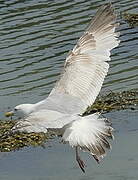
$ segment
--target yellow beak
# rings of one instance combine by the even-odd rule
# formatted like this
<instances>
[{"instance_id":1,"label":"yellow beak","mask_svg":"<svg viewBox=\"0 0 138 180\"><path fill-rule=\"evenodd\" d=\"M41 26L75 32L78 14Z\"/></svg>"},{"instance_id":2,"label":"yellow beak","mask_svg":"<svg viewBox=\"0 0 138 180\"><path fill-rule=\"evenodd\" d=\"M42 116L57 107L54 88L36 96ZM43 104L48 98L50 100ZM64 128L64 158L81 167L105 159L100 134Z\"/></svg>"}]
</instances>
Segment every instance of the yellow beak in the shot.
<instances>
[{"instance_id":1,"label":"yellow beak","mask_svg":"<svg viewBox=\"0 0 138 180\"><path fill-rule=\"evenodd\" d=\"M13 116L14 115L13 111L9 111L11 112L6 112L5 115L7 117Z\"/></svg>"}]
</instances>

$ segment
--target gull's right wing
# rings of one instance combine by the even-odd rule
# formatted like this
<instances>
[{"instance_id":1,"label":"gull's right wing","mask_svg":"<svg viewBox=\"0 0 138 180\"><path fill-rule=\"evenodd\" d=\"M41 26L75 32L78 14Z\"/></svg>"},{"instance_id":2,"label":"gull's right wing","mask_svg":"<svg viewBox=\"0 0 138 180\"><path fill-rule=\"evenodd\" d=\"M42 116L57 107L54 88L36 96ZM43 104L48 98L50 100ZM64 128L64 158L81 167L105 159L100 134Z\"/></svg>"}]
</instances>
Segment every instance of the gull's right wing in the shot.
<instances>
[{"instance_id":1,"label":"gull's right wing","mask_svg":"<svg viewBox=\"0 0 138 180\"><path fill-rule=\"evenodd\" d=\"M57 99L59 94L74 97L79 100L83 104L80 109L80 112L84 111L87 107L93 104L102 86L104 79L107 74L109 66L108 61L110 61L110 51L114 48L118 46L119 42L118 38L118 33L114 33L117 26L116 21L116 16L110 3L102 6L97 12L94 18L84 33L80 38L77 43L73 49L69 54L66 59L63 72L60 77L55 86L52 90L50 94L49 98L53 95L57 96Z\"/></svg>"}]
</instances>

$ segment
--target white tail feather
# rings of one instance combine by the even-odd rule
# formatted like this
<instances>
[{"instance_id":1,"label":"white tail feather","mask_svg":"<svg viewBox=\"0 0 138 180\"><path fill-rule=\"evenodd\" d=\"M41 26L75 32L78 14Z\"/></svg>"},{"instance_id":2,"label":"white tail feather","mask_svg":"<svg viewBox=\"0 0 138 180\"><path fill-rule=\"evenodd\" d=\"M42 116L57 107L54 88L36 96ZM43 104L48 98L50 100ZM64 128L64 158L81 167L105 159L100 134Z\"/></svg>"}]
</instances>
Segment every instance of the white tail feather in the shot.
<instances>
[{"instance_id":1,"label":"white tail feather","mask_svg":"<svg viewBox=\"0 0 138 180\"><path fill-rule=\"evenodd\" d=\"M78 119L64 126L63 141L68 142L72 147L76 147L78 146L83 150L89 151L92 155L95 155L99 158L104 156L103 155L107 152L104 150L112 148L107 140L107 138L113 138L112 133L113 128L110 125L109 120L108 122L106 118L99 118L99 114L96 113L91 115L83 117L78 116Z\"/></svg>"}]
</instances>

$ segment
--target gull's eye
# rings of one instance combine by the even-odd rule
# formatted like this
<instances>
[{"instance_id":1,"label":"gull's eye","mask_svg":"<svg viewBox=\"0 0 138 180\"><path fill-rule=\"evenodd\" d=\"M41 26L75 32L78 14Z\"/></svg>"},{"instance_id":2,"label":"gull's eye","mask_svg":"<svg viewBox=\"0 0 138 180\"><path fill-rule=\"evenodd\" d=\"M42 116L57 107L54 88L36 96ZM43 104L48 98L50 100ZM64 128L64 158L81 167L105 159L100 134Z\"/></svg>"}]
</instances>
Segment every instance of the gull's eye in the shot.
<instances>
[{"instance_id":1,"label":"gull's eye","mask_svg":"<svg viewBox=\"0 0 138 180\"><path fill-rule=\"evenodd\" d=\"M16 107L15 109L14 107L14 111L17 111Z\"/></svg>"}]
</instances>

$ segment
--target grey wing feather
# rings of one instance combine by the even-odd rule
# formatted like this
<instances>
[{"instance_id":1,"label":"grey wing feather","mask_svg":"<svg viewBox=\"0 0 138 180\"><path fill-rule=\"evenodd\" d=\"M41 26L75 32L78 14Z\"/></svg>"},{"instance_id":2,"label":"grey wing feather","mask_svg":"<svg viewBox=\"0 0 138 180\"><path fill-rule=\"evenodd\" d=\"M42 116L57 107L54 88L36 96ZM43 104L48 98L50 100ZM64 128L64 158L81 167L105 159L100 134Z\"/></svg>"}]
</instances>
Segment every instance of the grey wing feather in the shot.
<instances>
[{"instance_id":1,"label":"grey wing feather","mask_svg":"<svg viewBox=\"0 0 138 180\"><path fill-rule=\"evenodd\" d=\"M106 61L110 61L110 51L114 48L119 45L118 35L115 31L117 24L115 23L116 19L116 16L110 3L107 5L103 6L99 9L94 18L82 36L78 41L76 45L73 49L69 54L66 59L63 72L60 77L60 79L56 84L52 91L51 90L50 96L54 94L66 94L69 96L79 98L83 105L83 111L89 106L93 104L102 86L104 79L107 74L109 65ZM79 110L82 112L82 109Z\"/></svg>"}]
</instances>

